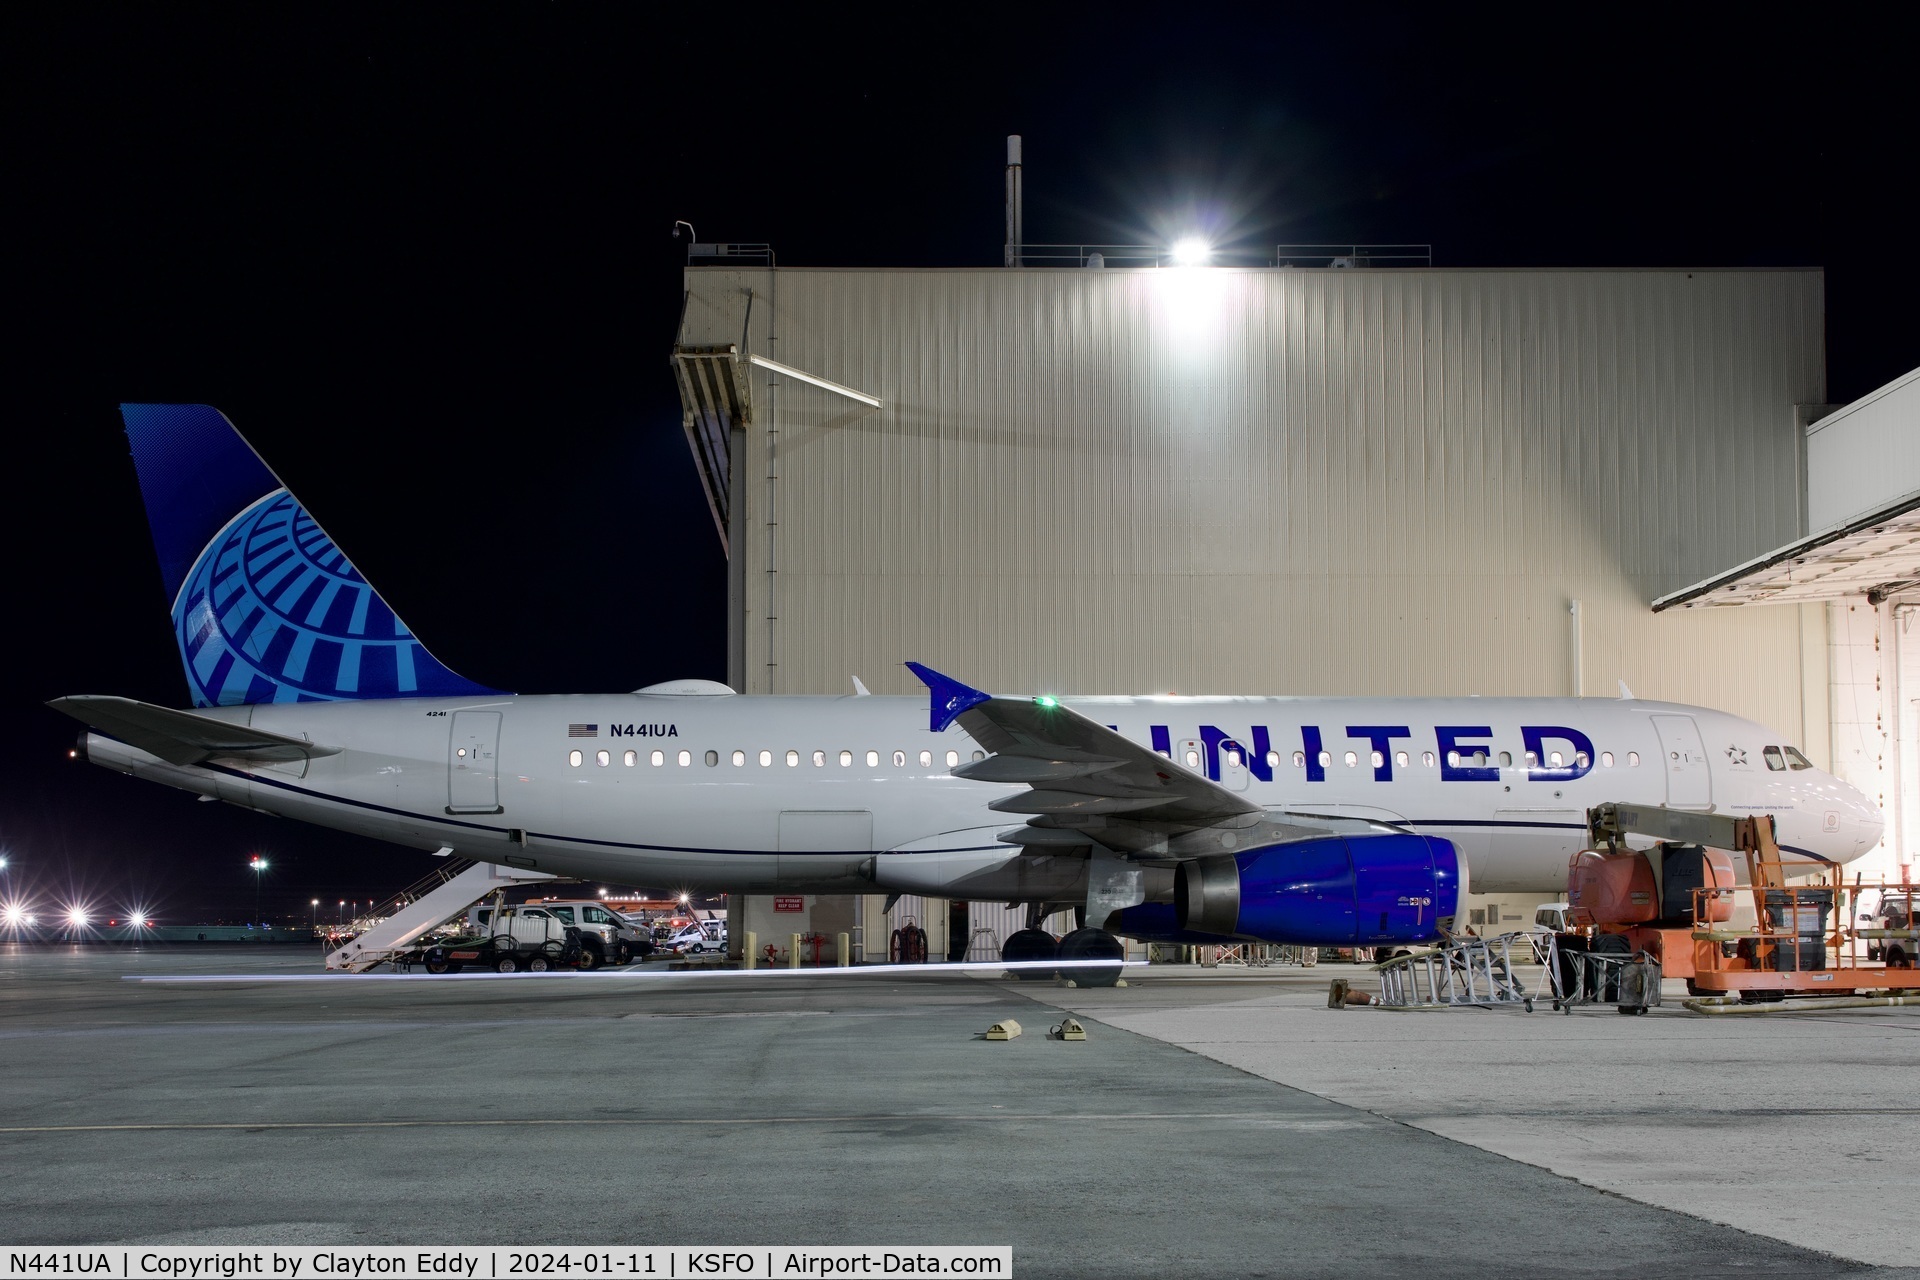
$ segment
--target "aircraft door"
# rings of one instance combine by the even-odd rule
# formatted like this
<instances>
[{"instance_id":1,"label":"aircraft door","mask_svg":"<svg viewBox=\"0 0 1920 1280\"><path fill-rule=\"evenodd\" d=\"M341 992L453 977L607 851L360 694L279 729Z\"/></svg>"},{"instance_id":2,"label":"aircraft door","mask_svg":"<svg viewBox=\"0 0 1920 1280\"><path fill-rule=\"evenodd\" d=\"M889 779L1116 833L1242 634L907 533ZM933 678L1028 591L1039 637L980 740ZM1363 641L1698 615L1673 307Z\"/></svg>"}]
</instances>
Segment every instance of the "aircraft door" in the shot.
<instances>
[{"instance_id":1,"label":"aircraft door","mask_svg":"<svg viewBox=\"0 0 1920 1280\"><path fill-rule=\"evenodd\" d=\"M496 814L503 811L498 799L497 758L501 713L490 711L459 711L452 715L448 756L449 780L448 814Z\"/></svg>"},{"instance_id":2,"label":"aircraft door","mask_svg":"<svg viewBox=\"0 0 1920 1280\"><path fill-rule=\"evenodd\" d=\"M1697 724L1692 717L1683 715L1656 715L1651 717L1661 744L1663 764L1667 780L1667 803L1670 807L1688 809L1712 809L1711 776L1705 749Z\"/></svg>"}]
</instances>

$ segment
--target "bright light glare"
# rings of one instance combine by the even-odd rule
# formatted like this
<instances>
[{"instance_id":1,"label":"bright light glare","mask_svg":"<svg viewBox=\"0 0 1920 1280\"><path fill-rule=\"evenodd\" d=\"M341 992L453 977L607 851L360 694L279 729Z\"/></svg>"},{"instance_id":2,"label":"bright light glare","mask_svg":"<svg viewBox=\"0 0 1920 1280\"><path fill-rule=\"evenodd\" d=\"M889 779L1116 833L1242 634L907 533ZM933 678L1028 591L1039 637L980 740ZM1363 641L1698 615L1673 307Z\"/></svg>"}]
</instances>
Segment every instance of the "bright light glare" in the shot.
<instances>
[{"instance_id":1,"label":"bright light glare","mask_svg":"<svg viewBox=\"0 0 1920 1280\"><path fill-rule=\"evenodd\" d=\"M21 905L9 903L0 912L0 917L4 917L4 922L9 925L16 925L24 922L27 917Z\"/></svg>"},{"instance_id":2,"label":"bright light glare","mask_svg":"<svg viewBox=\"0 0 1920 1280\"><path fill-rule=\"evenodd\" d=\"M142 912L134 912L129 917L129 924L136 928L145 928L149 923L149 918Z\"/></svg>"},{"instance_id":3,"label":"bright light glare","mask_svg":"<svg viewBox=\"0 0 1920 1280\"><path fill-rule=\"evenodd\" d=\"M1204 265L1211 260L1212 249L1210 244L1198 237L1186 237L1174 243L1171 251L1177 265L1188 266Z\"/></svg>"},{"instance_id":4,"label":"bright light glare","mask_svg":"<svg viewBox=\"0 0 1920 1280\"><path fill-rule=\"evenodd\" d=\"M68 922L79 927L88 924L88 917L84 908L74 907L68 910L67 916Z\"/></svg>"},{"instance_id":5,"label":"bright light glare","mask_svg":"<svg viewBox=\"0 0 1920 1280\"><path fill-rule=\"evenodd\" d=\"M1051 696L1043 695L1036 698L1035 701L1039 706L1051 708L1059 705L1057 699Z\"/></svg>"}]
</instances>

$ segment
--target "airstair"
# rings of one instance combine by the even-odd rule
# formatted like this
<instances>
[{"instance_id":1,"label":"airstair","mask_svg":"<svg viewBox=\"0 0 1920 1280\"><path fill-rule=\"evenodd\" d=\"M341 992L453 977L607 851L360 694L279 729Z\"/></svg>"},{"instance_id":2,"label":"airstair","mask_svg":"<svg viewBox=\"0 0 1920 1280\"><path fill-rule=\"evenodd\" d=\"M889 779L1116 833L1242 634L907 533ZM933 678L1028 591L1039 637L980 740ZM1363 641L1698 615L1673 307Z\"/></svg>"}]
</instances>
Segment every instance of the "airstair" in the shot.
<instances>
[{"instance_id":1,"label":"airstair","mask_svg":"<svg viewBox=\"0 0 1920 1280\"><path fill-rule=\"evenodd\" d=\"M325 968L359 974L388 961L411 943L497 890L558 879L550 874L498 865L461 861L442 868L399 895L401 906L392 914L376 921L325 957Z\"/></svg>"}]
</instances>

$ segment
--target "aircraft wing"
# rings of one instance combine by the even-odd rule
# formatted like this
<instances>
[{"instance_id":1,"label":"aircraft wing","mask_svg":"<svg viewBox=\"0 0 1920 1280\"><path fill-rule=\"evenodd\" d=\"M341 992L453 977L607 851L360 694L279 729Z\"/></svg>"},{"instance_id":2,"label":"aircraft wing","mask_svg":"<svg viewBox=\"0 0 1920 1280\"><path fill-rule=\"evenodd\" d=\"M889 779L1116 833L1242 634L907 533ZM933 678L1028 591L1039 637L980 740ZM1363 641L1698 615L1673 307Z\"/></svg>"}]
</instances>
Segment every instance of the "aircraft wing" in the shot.
<instances>
[{"instance_id":1,"label":"aircraft wing","mask_svg":"<svg viewBox=\"0 0 1920 1280\"><path fill-rule=\"evenodd\" d=\"M190 766L214 757L269 762L280 762L336 754L342 749L238 725L219 719L113 696L80 695L53 699L48 705L98 730L178 766Z\"/></svg>"},{"instance_id":2,"label":"aircraft wing","mask_svg":"<svg viewBox=\"0 0 1920 1280\"><path fill-rule=\"evenodd\" d=\"M1000 698L969 687L921 664L909 662L908 667L926 684L932 696L930 726L938 733L956 721L992 755L954 768L953 774L969 780L1025 784L1029 789L991 802L993 811L1029 816L1028 828L1002 833L1001 838L1025 845L1057 846L1097 840L1103 844L1144 851L1165 845L1168 838L1216 825L1244 826L1264 815L1263 808L1049 698Z\"/></svg>"}]
</instances>

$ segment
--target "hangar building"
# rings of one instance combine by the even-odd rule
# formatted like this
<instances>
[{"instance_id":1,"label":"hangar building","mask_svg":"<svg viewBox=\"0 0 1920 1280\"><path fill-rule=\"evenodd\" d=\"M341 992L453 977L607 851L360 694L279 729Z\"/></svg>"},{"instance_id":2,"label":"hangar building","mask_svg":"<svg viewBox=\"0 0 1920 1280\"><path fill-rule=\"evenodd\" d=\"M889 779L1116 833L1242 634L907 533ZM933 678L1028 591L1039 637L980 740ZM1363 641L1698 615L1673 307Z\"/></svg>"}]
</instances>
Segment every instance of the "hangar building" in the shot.
<instances>
[{"instance_id":1,"label":"hangar building","mask_svg":"<svg viewBox=\"0 0 1920 1280\"><path fill-rule=\"evenodd\" d=\"M993 691L1044 693L1620 695L1706 704L1771 724L1815 761L1860 781L1851 647L1863 642L1849 604L1820 596L1743 608L1651 606L1801 540L1846 501L1808 490L1810 425L1832 420L1826 400L1821 271L1088 266L922 269L775 268L764 247L701 245L690 258L676 358L688 431L730 561L728 683L759 693L918 692L902 661L913 657ZM1531 903L1487 904L1510 922ZM1906 857L1896 823L1885 853Z\"/></svg>"}]
</instances>

